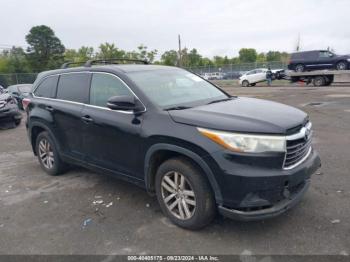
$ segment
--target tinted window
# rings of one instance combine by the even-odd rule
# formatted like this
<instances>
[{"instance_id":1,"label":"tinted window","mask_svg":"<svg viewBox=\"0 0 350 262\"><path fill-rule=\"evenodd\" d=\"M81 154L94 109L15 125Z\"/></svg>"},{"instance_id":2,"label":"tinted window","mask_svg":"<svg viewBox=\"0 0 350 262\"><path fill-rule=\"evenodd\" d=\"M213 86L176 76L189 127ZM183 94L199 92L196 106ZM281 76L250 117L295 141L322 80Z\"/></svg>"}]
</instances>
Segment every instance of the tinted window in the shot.
<instances>
[{"instance_id":1,"label":"tinted window","mask_svg":"<svg viewBox=\"0 0 350 262\"><path fill-rule=\"evenodd\" d=\"M331 53L327 51L320 51L319 53L319 57L322 58L327 58L331 57Z\"/></svg>"},{"instance_id":2,"label":"tinted window","mask_svg":"<svg viewBox=\"0 0 350 262\"><path fill-rule=\"evenodd\" d=\"M41 83L36 89L34 93L35 95L39 97L54 98L56 94L56 90L58 78L58 76L51 76L45 79Z\"/></svg>"},{"instance_id":3,"label":"tinted window","mask_svg":"<svg viewBox=\"0 0 350 262\"><path fill-rule=\"evenodd\" d=\"M61 75L59 80L57 92L57 98L59 99L77 102L84 103L88 103L89 88L90 74L86 73L72 73L70 74L65 74Z\"/></svg>"},{"instance_id":4,"label":"tinted window","mask_svg":"<svg viewBox=\"0 0 350 262\"><path fill-rule=\"evenodd\" d=\"M105 107L109 98L113 96L117 96L126 95L133 96L130 90L126 87L124 83L116 77L112 75L99 73L94 73L92 78L90 94L90 104L98 106Z\"/></svg>"}]
</instances>

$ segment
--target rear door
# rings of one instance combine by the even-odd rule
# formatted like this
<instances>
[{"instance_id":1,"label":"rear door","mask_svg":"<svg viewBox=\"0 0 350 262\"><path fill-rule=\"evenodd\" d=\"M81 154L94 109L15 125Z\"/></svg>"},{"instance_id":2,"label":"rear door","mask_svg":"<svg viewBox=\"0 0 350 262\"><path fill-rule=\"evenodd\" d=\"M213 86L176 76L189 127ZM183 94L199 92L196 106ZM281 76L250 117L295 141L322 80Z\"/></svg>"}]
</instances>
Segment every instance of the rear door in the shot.
<instances>
[{"instance_id":1,"label":"rear door","mask_svg":"<svg viewBox=\"0 0 350 262\"><path fill-rule=\"evenodd\" d=\"M85 155L82 146L82 135L84 124L81 117L82 111L84 104L88 102L90 80L91 74L87 72L81 72L77 73L69 73L60 75L57 88L56 100L50 105L55 119L55 127L59 136L60 143L62 147L63 152L69 156L78 159L83 159Z\"/></svg>"},{"instance_id":2,"label":"rear door","mask_svg":"<svg viewBox=\"0 0 350 262\"><path fill-rule=\"evenodd\" d=\"M92 75L89 104L85 106L82 113L83 117L87 119L84 124L84 145L88 162L101 167L123 174L143 179L143 167L139 168L139 163L143 163L139 151L142 140L140 136L140 131L143 119L143 115L137 114L131 111L118 111L107 108L107 102L110 97L123 95L134 96L132 92L122 80L114 74L99 72L94 72Z\"/></svg>"}]
</instances>

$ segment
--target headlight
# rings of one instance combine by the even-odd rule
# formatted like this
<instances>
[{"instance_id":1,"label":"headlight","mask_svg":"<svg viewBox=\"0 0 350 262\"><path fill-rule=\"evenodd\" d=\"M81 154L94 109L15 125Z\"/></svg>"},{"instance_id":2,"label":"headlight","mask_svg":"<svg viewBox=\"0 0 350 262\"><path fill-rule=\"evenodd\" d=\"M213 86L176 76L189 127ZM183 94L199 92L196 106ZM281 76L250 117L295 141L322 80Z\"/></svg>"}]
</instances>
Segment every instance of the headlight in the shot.
<instances>
[{"instance_id":1,"label":"headlight","mask_svg":"<svg viewBox=\"0 0 350 262\"><path fill-rule=\"evenodd\" d=\"M350 62L350 58L349 58L346 60Z\"/></svg>"},{"instance_id":2,"label":"headlight","mask_svg":"<svg viewBox=\"0 0 350 262\"><path fill-rule=\"evenodd\" d=\"M253 135L219 131L201 128L197 128L200 133L218 144L230 150L237 152L257 153L270 152L286 152L286 136Z\"/></svg>"}]
</instances>

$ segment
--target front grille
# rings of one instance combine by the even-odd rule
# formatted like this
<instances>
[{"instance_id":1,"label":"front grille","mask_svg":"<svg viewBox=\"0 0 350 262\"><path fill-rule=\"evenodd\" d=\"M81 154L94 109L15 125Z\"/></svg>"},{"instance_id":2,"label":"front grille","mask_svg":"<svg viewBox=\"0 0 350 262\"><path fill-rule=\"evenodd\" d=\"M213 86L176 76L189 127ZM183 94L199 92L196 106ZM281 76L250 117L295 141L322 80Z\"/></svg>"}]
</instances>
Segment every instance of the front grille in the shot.
<instances>
[{"instance_id":1,"label":"front grille","mask_svg":"<svg viewBox=\"0 0 350 262\"><path fill-rule=\"evenodd\" d=\"M296 166L302 162L307 156L310 152L311 150L312 134L311 127L311 123L307 123L305 126L300 129L299 133L292 135L287 137L286 152L284 164L283 168L286 169L290 169Z\"/></svg>"}]
</instances>

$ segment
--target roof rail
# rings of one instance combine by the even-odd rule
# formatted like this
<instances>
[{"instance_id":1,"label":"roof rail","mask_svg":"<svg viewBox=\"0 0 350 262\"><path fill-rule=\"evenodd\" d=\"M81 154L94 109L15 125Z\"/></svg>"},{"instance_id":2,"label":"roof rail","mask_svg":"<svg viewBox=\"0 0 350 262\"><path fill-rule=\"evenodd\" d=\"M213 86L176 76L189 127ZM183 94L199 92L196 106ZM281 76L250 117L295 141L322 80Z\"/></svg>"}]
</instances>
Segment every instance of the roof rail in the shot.
<instances>
[{"instance_id":1,"label":"roof rail","mask_svg":"<svg viewBox=\"0 0 350 262\"><path fill-rule=\"evenodd\" d=\"M75 64L79 65L77 64L85 64L85 60L84 62L73 62L70 61L66 62L63 64L62 65L60 68L62 69L66 69L67 68L71 65Z\"/></svg>"},{"instance_id":2,"label":"roof rail","mask_svg":"<svg viewBox=\"0 0 350 262\"><path fill-rule=\"evenodd\" d=\"M149 62L145 60L135 59L129 59L118 58L114 59L109 59L93 60L89 60L83 65L86 67L91 67L92 65L97 63L102 64L119 64L116 62L121 61L133 62L136 63L149 64Z\"/></svg>"}]
</instances>

